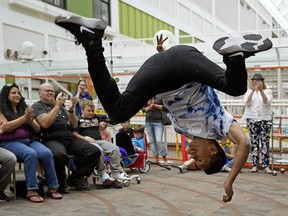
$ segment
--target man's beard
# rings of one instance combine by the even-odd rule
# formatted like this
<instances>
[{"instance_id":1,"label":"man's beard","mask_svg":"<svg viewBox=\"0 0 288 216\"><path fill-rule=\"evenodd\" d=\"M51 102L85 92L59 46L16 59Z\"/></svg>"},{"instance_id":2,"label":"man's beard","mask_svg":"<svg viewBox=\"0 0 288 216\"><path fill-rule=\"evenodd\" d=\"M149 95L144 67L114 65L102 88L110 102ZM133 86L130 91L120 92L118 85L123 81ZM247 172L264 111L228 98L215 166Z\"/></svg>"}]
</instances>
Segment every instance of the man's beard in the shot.
<instances>
[{"instance_id":1,"label":"man's beard","mask_svg":"<svg viewBox=\"0 0 288 216\"><path fill-rule=\"evenodd\" d=\"M53 97L49 98L47 101L47 104L55 106L53 105L57 104L55 102L55 98L51 98Z\"/></svg>"}]
</instances>

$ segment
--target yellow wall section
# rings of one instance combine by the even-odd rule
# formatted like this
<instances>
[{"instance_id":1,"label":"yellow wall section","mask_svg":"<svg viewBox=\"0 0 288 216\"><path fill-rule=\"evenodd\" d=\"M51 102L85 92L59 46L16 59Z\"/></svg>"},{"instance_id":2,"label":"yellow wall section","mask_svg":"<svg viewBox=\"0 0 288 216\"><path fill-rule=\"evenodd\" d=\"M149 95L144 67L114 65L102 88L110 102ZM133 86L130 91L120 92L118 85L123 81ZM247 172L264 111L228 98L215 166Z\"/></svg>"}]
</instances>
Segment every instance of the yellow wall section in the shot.
<instances>
[{"instance_id":1,"label":"yellow wall section","mask_svg":"<svg viewBox=\"0 0 288 216\"><path fill-rule=\"evenodd\" d=\"M81 16L89 17L93 17L93 0L84 0L80 1L72 0L67 0L67 10L80 15Z\"/></svg>"},{"instance_id":2,"label":"yellow wall section","mask_svg":"<svg viewBox=\"0 0 288 216\"><path fill-rule=\"evenodd\" d=\"M163 29L168 30L172 32L174 32L174 27L152 16L133 7L119 0L119 29L120 33L128 36L134 38L153 38L154 34L158 31Z\"/></svg>"}]
</instances>

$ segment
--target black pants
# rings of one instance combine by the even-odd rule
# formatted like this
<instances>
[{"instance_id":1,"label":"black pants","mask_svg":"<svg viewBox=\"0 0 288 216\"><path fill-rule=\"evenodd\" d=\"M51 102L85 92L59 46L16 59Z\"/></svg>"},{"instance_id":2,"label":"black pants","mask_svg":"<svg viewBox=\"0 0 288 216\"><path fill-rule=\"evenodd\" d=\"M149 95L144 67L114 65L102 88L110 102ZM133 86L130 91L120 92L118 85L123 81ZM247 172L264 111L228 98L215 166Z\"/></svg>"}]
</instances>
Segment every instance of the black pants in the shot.
<instances>
[{"instance_id":1,"label":"black pants","mask_svg":"<svg viewBox=\"0 0 288 216\"><path fill-rule=\"evenodd\" d=\"M157 94L177 89L185 84L193 81L208 85L225 93L234 96L238 96L244 94L247 89L247 73L244 60L242 57L232 61L227 57L223 59L227 67L226 71L208 59L194 47L183 45L177 45L161 53L158 53L149 58L141 67L129 83L125 91L121 95L118 89L116 82L111 77L105 63L103 55L103 47L86 47L86 54L88 58L88 69L98 96L103 106L110 118L116 123L123 122L127 120L137 113L144 105L148 100Z\"/></svg>"},{"instance_id":2,"label":"black pants","mask_svg":"<svg viewBox=\"0 0 288 216\"><path fill-rule=\"evenodd\" d=\"M269 144L270 140L269 140L271 129L271 121L267 121L263 120L259 121L255 121L251 119L247 119L247 125L251 142L252 163L254 167L259 165L259 160L260 142L261 144L261 153L262 163L263 167L265 168L269 166Z\"/></svg>"},{"instance_id":3,"label":"black pants","mask_svg":"<svg viewBox=\"0 0 288 216\"><path fill-rule=\"evenodd\" d=\"M48 147L52 151L54 158L55 168L57 176L60 185L61 187L66 179L67 175L66 176L65 166L67 166L69 161L68 155L72 155L77 156L77 165L74 174L81 176L90 176L94 169L98 164L100 159L101 151L95 146L87 142L77 138L71 138L71 140L64 140L60 142L55 140L51 140L44 142L44 145Z\"/></svg>"}]
</instances>

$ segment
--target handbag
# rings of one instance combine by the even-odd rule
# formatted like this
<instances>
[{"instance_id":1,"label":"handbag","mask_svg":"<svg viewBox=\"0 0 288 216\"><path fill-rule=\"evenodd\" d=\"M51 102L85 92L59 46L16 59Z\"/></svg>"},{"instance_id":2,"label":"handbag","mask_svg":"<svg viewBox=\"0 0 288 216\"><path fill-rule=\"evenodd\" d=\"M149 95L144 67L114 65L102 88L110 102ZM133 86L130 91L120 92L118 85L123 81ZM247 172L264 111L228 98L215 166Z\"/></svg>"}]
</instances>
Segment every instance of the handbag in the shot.
<instances>
[{"instance_id":1,"label":"handbag","mask_svg":"<svg viewBox=\"0 0 288 216\"><path fill-rule=\"evenodd\" d=\"M163 110L161 111L162 117L162 121L163 125L171 125L172 124L171 121L168 116L168 111Z\"/></svg>"}]
</instances>

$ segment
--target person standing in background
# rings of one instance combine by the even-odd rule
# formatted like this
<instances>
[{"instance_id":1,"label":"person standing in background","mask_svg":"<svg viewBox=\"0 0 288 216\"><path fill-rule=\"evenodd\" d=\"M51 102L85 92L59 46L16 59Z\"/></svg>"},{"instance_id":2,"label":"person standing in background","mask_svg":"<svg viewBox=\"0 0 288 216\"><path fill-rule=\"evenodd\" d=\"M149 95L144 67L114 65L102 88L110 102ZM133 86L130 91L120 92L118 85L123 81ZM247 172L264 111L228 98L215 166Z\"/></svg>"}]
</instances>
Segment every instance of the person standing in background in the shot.
<instances>
[{"instance_id":1,"label":"person standing in background","mask_svg":"<svg viewBox=\"0 0 288 216\"><path fill-rule=\"evenodd\" d=\"M86 90L87 86L87 84L85 80L79 80L77 86L78 84L78 89L73 92L72 96L76 98L76 102L75 113L76 116L81 116L81 104L85 98L86 99L93 101L93 99L90 93Z\"/></svg>"},{"instance_id":2,"label":"person standing in background","mask_svg":"<svg viewBox=\"0 0 288 216\"><path fill-rule=\"evenodd\" d=\"M148 135L152 150L152 153L155 159L155 163L159 164L159 154L163 159L165 167L166 166L168 166L167 157L167 150L165 145L163 141L164 127L162 120L162 115L161 111L165 109L166 109L161 99L156 97L154 97L148 101L146 105L142 110L142 111L146 113L145 124L146 130Z\"/></svg>"},{"instance_id":3,"label":"person standing in background","mask_svg":"<svg viewBox=\"0 0 288 216\"><path fill-rule=\"evenodd\" d=\"M248 129L251 142L252 162L253 167L251 170L252 173L258 172L259 158L259 146L261 140L262 158L262 165L264 169L267 174L273 174L269 167L269 137L271 129L272 117L272 110L271 105L273 98L273 93L271 89L268 89L264 81L262 74L254 74L251 84L251 88L247 90L246 94L244 96L245 110L243 118L246 118L247 124Z\"/></svg>"}]
</instances>

